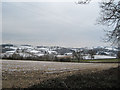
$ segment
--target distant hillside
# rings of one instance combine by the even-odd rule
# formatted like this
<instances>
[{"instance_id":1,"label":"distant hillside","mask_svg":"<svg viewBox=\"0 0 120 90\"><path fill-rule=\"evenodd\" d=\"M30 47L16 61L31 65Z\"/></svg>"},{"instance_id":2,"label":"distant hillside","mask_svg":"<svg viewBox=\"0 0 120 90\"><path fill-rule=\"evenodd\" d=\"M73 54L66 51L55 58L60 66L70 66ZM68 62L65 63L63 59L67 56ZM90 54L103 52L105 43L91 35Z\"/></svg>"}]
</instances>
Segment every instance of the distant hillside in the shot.
<instances>
[{"instance_id":1,"label":"distant hillside","mask_svg":"<svg viewBox=\"0 0 120 90\"><path fill-rule=\"evenodd\" d=\"M116 58L117 54L117 53L119 50L118 48L114 47L104 47L102 46L90 48L68 48L56 46L40 46L24 45L19 45L7 44L3 44L1 45L0 46L1 48L0 49L2 52L1 54L0 52L0 56L4 59L24 59L41 60L56 60L63 59L61 60L66 60L70 59L69 60L77 59L81 58L79 59L97 59L101 58L99 59L110 58Z\"/></svg>"}]
</instances>

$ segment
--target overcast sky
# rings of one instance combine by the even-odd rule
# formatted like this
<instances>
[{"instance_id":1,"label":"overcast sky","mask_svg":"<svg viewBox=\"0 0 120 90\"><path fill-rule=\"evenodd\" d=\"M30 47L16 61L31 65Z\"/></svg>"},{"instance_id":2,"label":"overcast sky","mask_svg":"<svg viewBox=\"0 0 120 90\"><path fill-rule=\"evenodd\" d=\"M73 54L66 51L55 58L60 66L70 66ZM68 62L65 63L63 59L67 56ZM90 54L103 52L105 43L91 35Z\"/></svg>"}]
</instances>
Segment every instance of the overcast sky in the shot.
<instances>
[{"instance_id":1,"label":"overcast sky","mask_svg":"<svg viewBox=\"0 0 120 90\"><path fill-rule=\"evenodd\" d=\"M104 37L105 33L103 30L103 26L97 25L96 24L96 20L99 16L100 10L98 2L91 2L90 4L84 5L79 5L75 4L75 2L29 2L5 2L3 3L2 4L2 27L3 43L23 44L41 45L48 45L53 46L55 45L69 47L84 47L101 46L107 45L102 40Z\"/></svg>"}]
</instances>

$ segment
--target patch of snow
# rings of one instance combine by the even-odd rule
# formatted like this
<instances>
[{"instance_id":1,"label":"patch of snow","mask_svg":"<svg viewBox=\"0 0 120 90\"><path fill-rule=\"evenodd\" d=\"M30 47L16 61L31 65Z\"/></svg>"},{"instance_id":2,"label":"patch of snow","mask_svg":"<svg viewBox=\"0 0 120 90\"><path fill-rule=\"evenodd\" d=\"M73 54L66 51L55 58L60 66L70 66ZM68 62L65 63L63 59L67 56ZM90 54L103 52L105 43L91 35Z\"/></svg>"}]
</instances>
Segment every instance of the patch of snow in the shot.
<instances>
[{"instance_id":1,"label":"patch of snow","mask_svg":"<svg viewBox=\"0 0 120 90\"><path fill-rule=\"evenodd\" d=\"M6 51L6 53L14 53L16 51Z\"/></svg>"},{"instance_id":2,"label":"patch of snow","mask_svg":"<svg viewBox=\"0 0 120 90\"><path fill-rule=\"evenodd\" d=\"M29 51L32 53L39 53L41 51L34 50Z\"/></svg>"},{"instance_id":3,"label":"patch of snow","mask_svg":"<svg viewBox=\"0 0 120 90\"><path fill-rule=\"evenodd\" d=\"M44 56L44 54L41 54L39 53L34 55L40 56Z\"/></svg>"},{"instance_id":4,"label":"patch of snow","mask_svg":"<svg viewBox=\"0 0 120 90\"><path fill-rule=\"evenodd\" d=\"M65 53L64 55L70 56L74 55L71 53Z\"/></svg>"},{"instance_id":5,"label":"patch of snow","mask_svg":"<svg viewBox=\"0 0 120 90\"><path fill-rule=\"evenodd\" d=\"M57 54L57 52L55 51L48 51L49 54Z\"/></svg>"},{"instance_id":6,"label":"patch of snow","mask_svg":"<svg viewBox=\"0 0 120 90\"><path fill-rule=\"evenodd\" d=\"M96 55L95 54L94 59L108 59L117 58L115 56L111 56L103 55Z\"/></svg>"},{"instance_id":7,"label":"patch of snow","mask_svg":"<svg viewBox=\"0 0 120 90\"><path fill-rule=\"evenodd\" d=\"M113 57L113 59L117 57L113 56L110 56L104 55L94 55L94 59L112 59ZM91 59L89 55L85 56L82 58L87 59Z\"/></svg>"},{"instance_id":8,"label":"patch of snow","mask_svg":"<svg viewBox=\"0 0 120 90\"><path fill-rule=\"evenodd\" d=\"M67 55L57 55L57 57L65 57Z\"/></svg>"},{"instance_id":9,"label":"patch of snow","mask_svg":"<svg viewBox=\"0 0 120 90\"><path fill-rule=\"evenodd\" d=\"M48 51L50 49L48 48L37 48L40 50Z\"/></svg>"},{"instance_id":10,"label":"patch of snow","mask_svg":"<svg viewBox=\"0 0 120 90\"><path fill-rule=\"evenodd\" d=\"M21 49L33 49L33 47L31 46L20 46Z\"/></svg>"}]
</instances>

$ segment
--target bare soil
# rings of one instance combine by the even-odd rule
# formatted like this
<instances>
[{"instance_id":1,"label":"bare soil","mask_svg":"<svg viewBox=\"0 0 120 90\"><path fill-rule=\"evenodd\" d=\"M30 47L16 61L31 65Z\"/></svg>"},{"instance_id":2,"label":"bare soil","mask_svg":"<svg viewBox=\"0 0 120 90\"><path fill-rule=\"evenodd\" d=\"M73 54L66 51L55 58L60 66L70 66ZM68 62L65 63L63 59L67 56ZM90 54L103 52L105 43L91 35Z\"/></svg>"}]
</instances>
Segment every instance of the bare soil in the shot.
<instances>
[{"instance_id":1,"label":"bare soil","mask_svg":"<svg viewBox=\"0 0 120 90\"><path fill-rule=\"evenodd\" d=\"M118 65L117 63L85 63L76 63L60 62L55 62L39 61L28 61L12 60L3 60L2 63L2 88L27 88L34 85L39 84L39 83L47 80L56 78L60 77L65 78L65 77L74 75L79 73L84 74L90 73L92 72L96 72L104 70L107 70L111 68L115 68L119 66Z\"/></svg>"}]
</instances>

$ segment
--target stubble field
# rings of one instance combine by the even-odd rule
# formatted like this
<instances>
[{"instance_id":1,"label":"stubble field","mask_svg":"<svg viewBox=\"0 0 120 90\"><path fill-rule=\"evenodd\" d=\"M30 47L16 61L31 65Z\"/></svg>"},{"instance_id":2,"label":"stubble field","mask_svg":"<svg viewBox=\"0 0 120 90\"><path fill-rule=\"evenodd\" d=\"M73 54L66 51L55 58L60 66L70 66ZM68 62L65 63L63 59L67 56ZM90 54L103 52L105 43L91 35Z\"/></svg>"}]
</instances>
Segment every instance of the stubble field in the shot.
<instances>
[{"instance_id":1,"label":"stubble field","mask_svg":"<svg viewBox=\"0 0 120 90\"><path fill-rule=\"evenodd\" d=\"M116 63L82 63L60 62L56 62L40 61L29 61L13 60L2 60L2 87L5 88L27 88L40 83L41 82L54 78L63 77L63 78L67 76L71 76L77 73L82 73L80 74L95 72L105 70L112 68L114 68L118 67L118 64Z\"/></svg>"}]
</instances>

